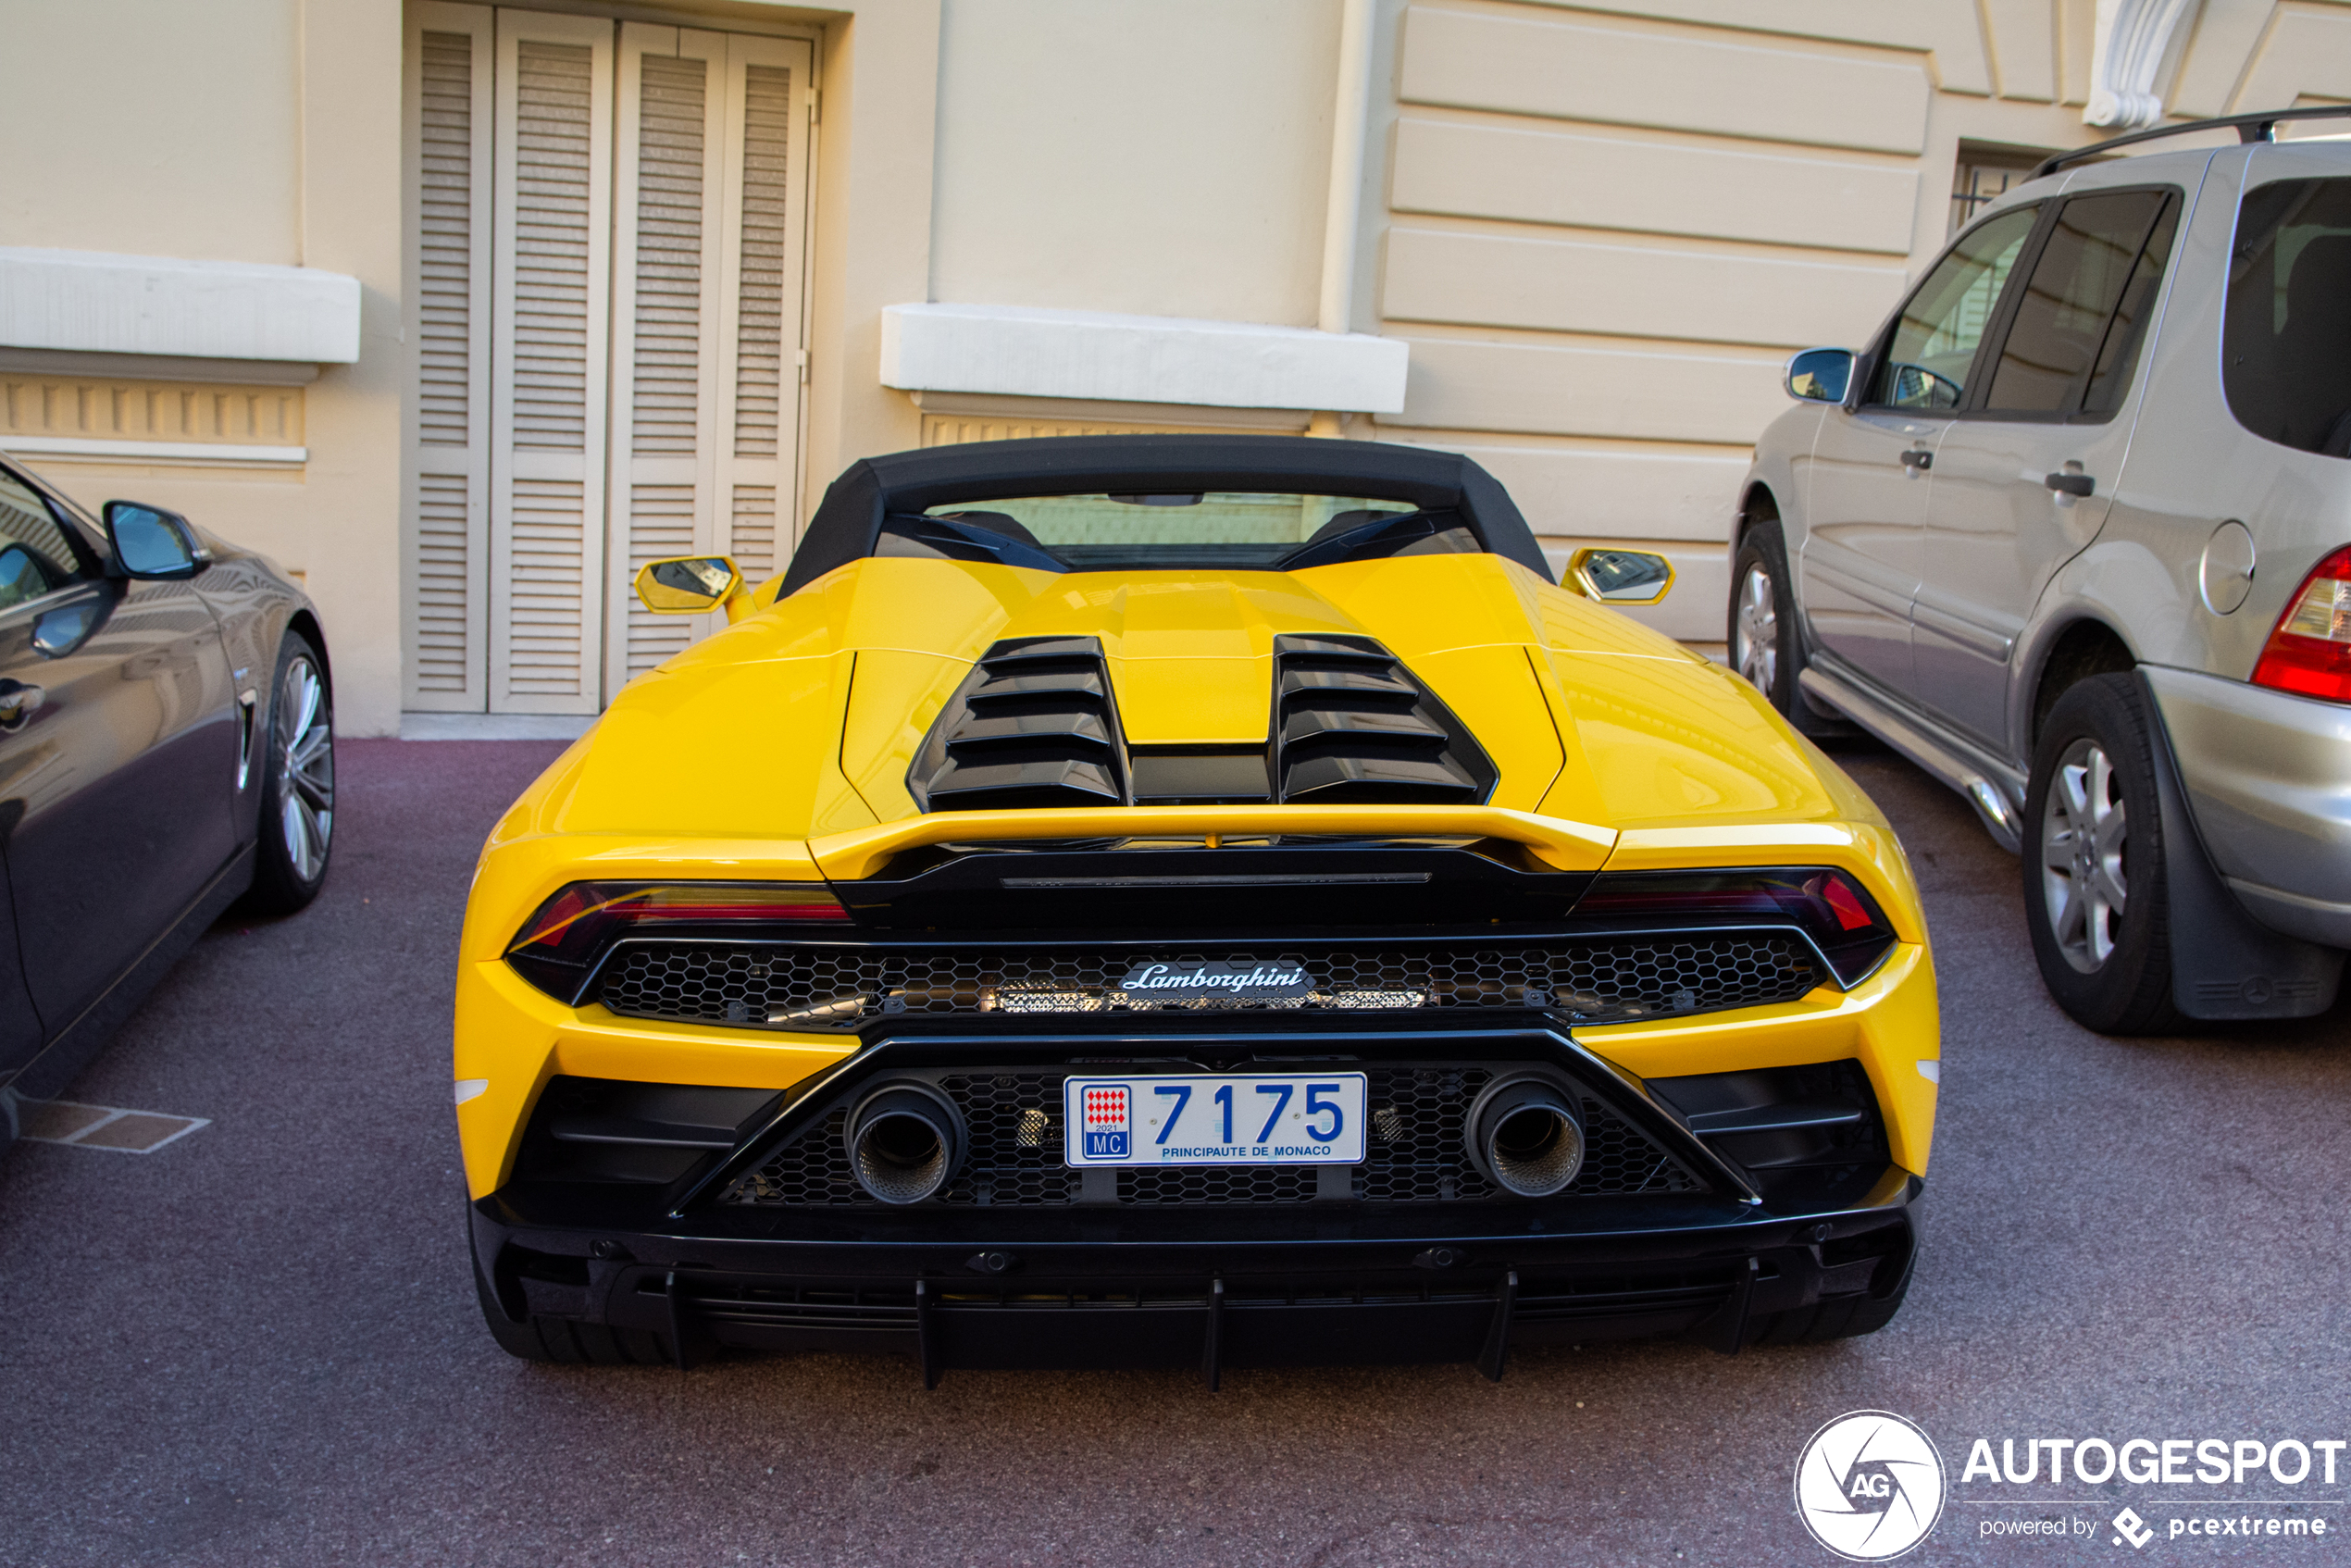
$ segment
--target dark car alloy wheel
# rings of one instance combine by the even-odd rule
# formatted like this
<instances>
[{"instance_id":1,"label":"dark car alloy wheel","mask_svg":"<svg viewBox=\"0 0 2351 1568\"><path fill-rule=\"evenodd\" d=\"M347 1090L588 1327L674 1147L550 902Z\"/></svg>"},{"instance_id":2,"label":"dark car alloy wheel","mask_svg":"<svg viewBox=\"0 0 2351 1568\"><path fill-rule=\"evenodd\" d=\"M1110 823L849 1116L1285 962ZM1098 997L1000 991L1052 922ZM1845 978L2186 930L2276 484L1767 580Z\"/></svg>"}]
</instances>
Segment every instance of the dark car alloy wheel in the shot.
<instances>
[{"instance_id":1,"label":"dark car alloy wheel","mask_svg":"<svg viewBox=\"0 0 2351 1568\"><path fill-rule=\"evenodd\" d=\"M297 633L288 633L282 646L269 710L262 765L264 770L257 862L248 906L261 913L289 913L308 904L323 884L331 848L334 810L334 772L331 697L317 652Z\"/></svg>"}]
</instances>

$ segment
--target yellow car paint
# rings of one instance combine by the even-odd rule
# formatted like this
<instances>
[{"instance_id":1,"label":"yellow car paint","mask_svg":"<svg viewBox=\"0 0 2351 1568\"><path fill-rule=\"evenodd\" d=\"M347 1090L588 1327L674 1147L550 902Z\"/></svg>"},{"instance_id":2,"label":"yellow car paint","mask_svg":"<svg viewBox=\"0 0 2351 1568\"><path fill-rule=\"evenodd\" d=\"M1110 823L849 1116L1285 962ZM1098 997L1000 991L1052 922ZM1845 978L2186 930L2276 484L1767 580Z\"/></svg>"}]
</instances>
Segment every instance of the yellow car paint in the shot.
<instances>
[{"instance_id":1,"label":"yellow car paint","mask_svg":"<svg viewBox=\"0 0 2351 1568\"><path fill-rule=\"evenodd\" d=\"M1195 840L1213 835L1231 839L1278 833L1359 836L1434 836L1492 837L1524 844L1549 864L1561 870L1593 870L1604 865L1618 838L1607 829L1489 806L1320 804L1233 804L1110 807L1051 811L977 810L934 814L812 840L808 849L825 876L841 881L872 876L892 856L913 847L946 841L991 841L1037 838L1042 822L1051 822L1053 836Z\"/></svg>"},{"instance_id":2,"label":"yellow car paint","mask_svg":"<svg viewBox=\"0 0 2351 1568\"><path fill-rule=\"evenodd\" d=\"M560 1074L647 1081L700 1083L782 1089L852 1055L856 1041L837 1036L803 1037L685 1024L653 1024L617 1017L600 1007L570 1008L531 987L496 956L475 958L469 953L460 967L455 1007L456 1076L486 1080L486 1091L457 1106L461 1148L471 1196L482 1198L504 1184L531 1107L548 1079Z\"/></svg>"},{"instance_id":3,"label":"yellow car paint","mask_svg":"<svg viewBox=\"0 0 2351 1568\"><path fill-rule=\"evenodd\" d=\"M1938 1086L1919 1070L1920 1062L1939 1063L1939 1013L1931 956L1923 943L1899 944L1872 975L1846 993L1825 986L1793 1002L1673 1019L1579 1027L1573 1032L1579 1042L1633 1076L1647 1078L1801 1064L1853 1057L1860 1059L1885 1111L1892 1160L1915 1175L1926 1172Z\"/></svg>"},{"instance_id":4,"label":"yellow car paint","mask_svg":"<svg viewBox=\"0 0 2351 1568\"><path fill-rule=\"evenodd\" d=\"M1935 1094L1917 1064L1939 1057L1933 970L1916 887L1894 834L1864 795L1744 682L1656 633L1494 555L1399 557L1279 573L1224 571L1057 574L990 565L900 557L858 560L779 600L776 579L735 598L742 617L633 682L503 819L483 850L468 909L457 986L455 1076L491 1084L459 1111L469 1188L479 1198L503 1183L537 1089L556 1071L660 1082L784 1088L841 1058L854 1040L623 1020L596 1006L565 1007L521 981L501 957L530 913L567 882L599 878L857 879L914 844L1098 834L1187 839L1253 833L1486 834L1524 843L1555 866L1622 870L1823 865L1850 872L1884 907L1902 943L1869 981L1773 1007L1577 1030L1578 1039L1638 1077L1860 1057L1878 1089L1897 1164L1924 1173ZM1005 637L1089 636L1101 640L1130 740L1263 740L1275 636L1318 632L1376 637L1466 723L1502 777L1487 806L1220 806L919 814L903 779L929 725L977 656Z\"/></svg>"}]
</instances>

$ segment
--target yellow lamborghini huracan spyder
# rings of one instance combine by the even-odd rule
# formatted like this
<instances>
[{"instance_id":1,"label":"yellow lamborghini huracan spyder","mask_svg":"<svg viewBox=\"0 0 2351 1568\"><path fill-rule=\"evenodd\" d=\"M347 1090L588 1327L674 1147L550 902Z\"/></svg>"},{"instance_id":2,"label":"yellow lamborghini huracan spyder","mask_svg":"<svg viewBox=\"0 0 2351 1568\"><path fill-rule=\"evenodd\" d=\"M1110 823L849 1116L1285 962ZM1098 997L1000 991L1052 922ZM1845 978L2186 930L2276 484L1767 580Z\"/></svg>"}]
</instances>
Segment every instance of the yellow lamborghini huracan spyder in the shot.
<instances>
[{"instance_id":1,"label":"yellow lamborghini huracan spyder","mask_svg":"<svg viewBox=\"0 0 2351 1568\"><path fill-rule=\"evenodd\" d=\"M1655 598L1671 579L1658 557L1589 552L1559 587L1509 495L1474 462L1434 451L1330 440L1144 435L939 447L859 462L832 485L783 577L749 588L724 558L653 563L638 585L653 609L726 612L732 624L633 683L494 828L473 885L456 995L454 1071L477 1280L491 1333L518 1357L578 1362L689 1361L718 1346L906 1350L930 1383L947 1367L1197 1364L1213 1387L1224 1367L1280 1362L1473 1361L1497 1377L1512 1345L1670 1333L1722 1349L1869 1333L1892 1318L1909 1283L1939 1071L1935 988L1918 898L1896 838L1870 802L1745 683L1604 606Z\"/></svg>"}]
</instances>

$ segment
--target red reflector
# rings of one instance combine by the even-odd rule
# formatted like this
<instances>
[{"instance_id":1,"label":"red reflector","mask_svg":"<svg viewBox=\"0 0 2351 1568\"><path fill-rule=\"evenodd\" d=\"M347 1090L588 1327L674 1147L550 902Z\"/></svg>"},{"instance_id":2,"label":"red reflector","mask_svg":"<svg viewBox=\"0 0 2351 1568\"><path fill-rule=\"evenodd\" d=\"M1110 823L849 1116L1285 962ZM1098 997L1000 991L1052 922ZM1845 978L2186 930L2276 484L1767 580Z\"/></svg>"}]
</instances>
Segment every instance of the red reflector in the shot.
<instances>
[{"instance_id":1,"label":"red reflector","mask_svg":"<svg viewBox=\"0 0 2351 1568\"><path fill-rule=\"evenodd\" d=\"M575 922L598 907L598 890L590 884L573 884L565 888L541 907L516 940L515 946L553 945L559 941L564 931Z\"/></svg>"},{"instance_id":2,"label":"red reflector","mask_svg":"<svg viewBox=\"0 0 2351 1568\"><path fill-rule=\"evenodd\" d=\"M1873 924L1874 918L1852 888L1842 876L1833 874L1825 878L1822 895L1835 915L1841 928L1849 931L1864 928Z\"/></svg>"},{"instance_id":3,"label":"red reflector","mask_svg":"<svg viewBox=\"0 0 2351 1568\"><path fill-rule=\"evenodd\" d=\"M2333 702L2351 702L2351 546L2332 553L2313 568L2285 609L2263 650L2251 679L2257 685Z\"/></svg>"},{"instance_id":4,"label":"red reflector","mask_svg":"<svg viewBox=\"0 0 2351 1568\"><path fill-rule=\"evenodd\" d=\"M732 883L665 884L623 883L573 883L551 897L518 932L509 952L575 964L588 964L616 938L641 927L667 925L848 923L852 916L827 890L801 884Z\"/></svg>"}]
</instances>

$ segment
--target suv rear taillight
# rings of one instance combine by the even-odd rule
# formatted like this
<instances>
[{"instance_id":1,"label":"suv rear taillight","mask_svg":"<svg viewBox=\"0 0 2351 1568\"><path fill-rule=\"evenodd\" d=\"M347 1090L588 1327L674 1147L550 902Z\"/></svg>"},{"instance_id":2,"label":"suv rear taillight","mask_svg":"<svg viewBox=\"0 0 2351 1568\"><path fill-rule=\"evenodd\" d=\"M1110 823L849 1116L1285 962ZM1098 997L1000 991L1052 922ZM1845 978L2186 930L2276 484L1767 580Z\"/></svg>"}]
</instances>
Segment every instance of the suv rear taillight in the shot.
<instances>
[{"instance_id":1,"label":"suv rear taillight","mask_svg":"<svg viewBox=\"0 0 2351 1568\"><path fill-rule=\"evenodd\" d=\"M2253 684L2334 702L2351 702L2351 546L2328 555L2309 573L2271 634L2252 676Z\"/></svg>"}]
</instances>

